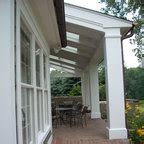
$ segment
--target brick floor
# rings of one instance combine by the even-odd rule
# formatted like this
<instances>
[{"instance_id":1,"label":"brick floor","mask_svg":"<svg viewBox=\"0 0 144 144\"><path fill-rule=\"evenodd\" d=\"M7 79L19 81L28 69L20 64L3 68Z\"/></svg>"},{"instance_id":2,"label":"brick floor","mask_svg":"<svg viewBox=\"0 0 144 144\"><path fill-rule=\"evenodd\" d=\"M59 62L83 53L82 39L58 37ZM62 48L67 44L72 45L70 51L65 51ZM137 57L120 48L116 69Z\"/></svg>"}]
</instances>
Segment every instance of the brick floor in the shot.
<instances>
[{"instance_id":1,"label":"brick floor","mask_svg":"<svg viewBox=\"0 0 144 144\"><path fill-rule=\"evenodd\" d=\"M77 127L73 126L73 127L68 126L70 125L64 125L58 126L58 127L53 129L53 133L54 137L53 140L53 144L129 144L129 141L127 139L115 140L108 140L106 136L105 131L106 124L104 120L98 119L94 120L88 119L87 124L87 128L85 125L83 129L81 126Z\"/></svg>"}]
</instances>

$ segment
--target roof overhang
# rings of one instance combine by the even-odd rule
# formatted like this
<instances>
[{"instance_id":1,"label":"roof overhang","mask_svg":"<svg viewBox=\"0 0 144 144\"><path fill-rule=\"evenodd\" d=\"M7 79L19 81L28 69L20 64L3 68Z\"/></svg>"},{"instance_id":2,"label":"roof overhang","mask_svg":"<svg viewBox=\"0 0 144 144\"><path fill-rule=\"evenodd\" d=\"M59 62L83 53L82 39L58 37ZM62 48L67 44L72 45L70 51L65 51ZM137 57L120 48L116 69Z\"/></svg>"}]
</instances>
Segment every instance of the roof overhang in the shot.
<instances>
[{"instance_id":1,"label":"roof overhang","mask_svg":"<svg viewBox=\"0 0 144 144\"><path fill-rule=\"evenodd\" d=\"M66 34L65 18L64 9L64 4L63 0L58 0L52 1L54 0L46 0L40 1L42 0L26 0L29 4L31 8L31 10L34 15L36 20L37 20L38 24L39 27L37 28L41 29L42 32L50 48L59 48L64 47L67 45Z\"/></svg>"}]
</instances>

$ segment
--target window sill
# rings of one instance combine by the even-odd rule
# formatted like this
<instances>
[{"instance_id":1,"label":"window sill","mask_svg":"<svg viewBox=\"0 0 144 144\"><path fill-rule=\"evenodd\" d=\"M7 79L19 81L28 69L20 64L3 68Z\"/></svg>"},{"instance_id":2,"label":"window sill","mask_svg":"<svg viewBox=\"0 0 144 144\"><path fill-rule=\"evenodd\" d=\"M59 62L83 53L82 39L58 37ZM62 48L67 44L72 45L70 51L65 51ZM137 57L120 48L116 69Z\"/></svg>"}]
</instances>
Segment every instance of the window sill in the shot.
<instances>
[{"instance_id":1,"label":"window sill","mask_svg":"<svg viewBox=\"0 0 144 144\"><path fill-rule=\"evenodd\" d=\"M38 144L42 144L46 138L51 129L50 125L46 127L48 128L45 129L45 132L40 132L38 138Z\"/></svg>"}]
</instances>

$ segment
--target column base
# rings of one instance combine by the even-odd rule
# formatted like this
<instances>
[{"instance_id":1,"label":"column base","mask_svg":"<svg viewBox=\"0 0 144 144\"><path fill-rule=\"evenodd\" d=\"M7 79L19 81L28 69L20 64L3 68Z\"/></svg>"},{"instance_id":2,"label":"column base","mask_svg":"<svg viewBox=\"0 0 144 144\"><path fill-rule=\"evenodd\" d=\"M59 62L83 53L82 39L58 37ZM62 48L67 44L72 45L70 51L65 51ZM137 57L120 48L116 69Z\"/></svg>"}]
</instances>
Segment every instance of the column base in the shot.
<instances>
[{"instance_id":1,"label":"column base","mask_svg":"<svg viewBox=\"0 0 144 144\"><path fill-rule=\"evenodd\" d=\"M101 113L99 112L92 112L91 115L91 119L94 119L101 118Z\"/></svg>"},{"instance_id":2,"label":"column base","mask_svg":"<svg viewBox=\"0 0 144 144\"><path fill-rule=\"evenodd\" d=\"M109 139L127 139L127 129L125 128L115 128L111 129L107 127L106 128L106 133Z\"/></svg>"}]
</instances>

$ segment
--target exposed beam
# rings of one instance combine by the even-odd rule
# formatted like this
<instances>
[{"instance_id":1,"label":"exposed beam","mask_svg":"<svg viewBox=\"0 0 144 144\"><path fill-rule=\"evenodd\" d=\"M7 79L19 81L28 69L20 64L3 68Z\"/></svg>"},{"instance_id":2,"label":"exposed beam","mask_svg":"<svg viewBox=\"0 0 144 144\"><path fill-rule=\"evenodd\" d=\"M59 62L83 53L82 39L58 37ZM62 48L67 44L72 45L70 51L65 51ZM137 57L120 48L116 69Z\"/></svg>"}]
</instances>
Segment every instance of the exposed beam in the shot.
<instances>
[{"instance_id":1,"label":"exposed beam","mask_svg":"<svg viewBox=\"0 0 144 144\"><path fill-rule=\"evenodd\" d=\"M99 43L95 40L93 40L90 38L81 36L75 37L75 35L71 33L72 34L68 33L67 34L67 40L75 42L88 47L91 48L95 49L96 48L96 44Z\"/></svg>"},{"instance_id":2,"label":"exposed beam","mask_svg":"<svg viewBox=\"0 0 144 144\"><path fill-rule=\"evenodd\" d=\"M64 51L60 51L57 53L56 54L52 48L51 50L51 54L58 57L66 59L73 61L77 63L85 63L85 64L89 62L89 59L87 58L81 57L83 56L79 56L75 54L74 54Z\"/></svg>"},{"instance_id":3,"label":"exposed beam","mask_svg":"<svg viewBox=\"0 0 144 144\"><path fill-rule=\"evenodd\" d=\"M78 50L73 50L68 47L70 46L65 47L67 48L62 48L61 50L75 54L86 58L90 58L91 57L90 54L86 53L88 52L83 52L83 51L77 48L76 49Z\"/></svg>"},{"instance_id":4,"label":"exposed beam","mask_svg":"<svg viewBox=\"0 0 144 144\"><path fill-rule=\"evenodd\" d=\"M74 51L70 49L67 47L65 48L63 48L60 50L66 53L69 53L73 55L73 54L83 58L88 59L90 58L90 54L84 52L79 50L78 48L77 51Z\"/></svg>"},{"instance_id":5,"label":"exposed beam","mask_svg":"<svg viewBox=\"0 0 144 144\"><path fill-rule=\"evenodd\" d=\"M80 70L75 68L69 67L65 65L53 62L50 62L50 65L53 65L61 67L69 70L77 72L82 72Z\"/></svg>"},{"instance_id":6,"label":"exposed beam","mask_svg":"<svg viewBox=\"0 0 144 144\"><path fill-rule=\"evenodd\" d=\"M92 54L94 51L94 49L90 47L83 45L83 44L72 41L68 40L67 43L68 41L68 46L70 46L75 47L84 51L90 54Z\"/></svg>"},{"instance_id":7,"label":"exposed beam","mask_svg":"<svg viewBox=\"0 0 144 144\"><path fill-rule=\"evenodd\" d=\"M84 68L76 64L72 64L68 62L61 59L58 59L50 58L50 61L52 61L56 62L70 66L76 68L82 69Z\"/></svg>"},{"instance_id":8,"label":"exposed beam","mask_svg":"<svg viewBox=\"0 0 144 144\"><path fill-rule=\"evenodd\" d=\"M101 38L104 34L105 33L100 32L100 31L85 27L78 25L77 25L73 23L66 22L66 28L67 32L70 32L81 35L88 37L92 39L96 39L97 40Z\"/></svg>"},{"instance_id":9,"label":"exposed beam","mask_svg":"<svg viewBox=\"0 0 144 144\"><path fill-rule=\"evenodd\" d=\"M75 71L64 68L62 68L62 67L51 64L50 66L55 69L66 72L70 73L74 75L78 75L77 76L79 75L80 77L80 72Z\"/></svg>"}]
</instances>

